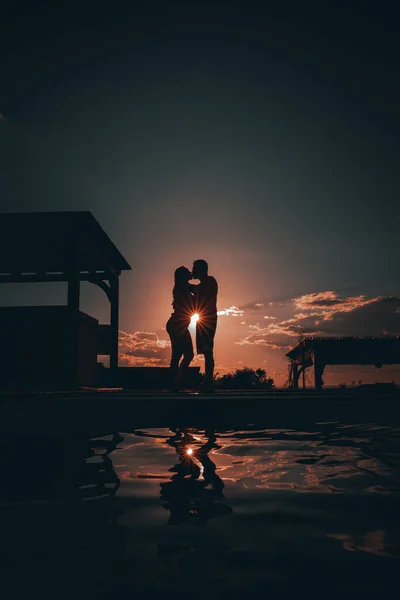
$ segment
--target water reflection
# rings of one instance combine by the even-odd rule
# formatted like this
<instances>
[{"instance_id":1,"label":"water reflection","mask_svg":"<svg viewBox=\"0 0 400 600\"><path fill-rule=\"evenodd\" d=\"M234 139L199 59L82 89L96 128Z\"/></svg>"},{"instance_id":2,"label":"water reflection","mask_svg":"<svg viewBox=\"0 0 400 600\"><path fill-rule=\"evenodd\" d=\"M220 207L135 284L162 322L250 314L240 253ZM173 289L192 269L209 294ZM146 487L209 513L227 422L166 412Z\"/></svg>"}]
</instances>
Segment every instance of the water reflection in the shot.
<instances>
[{"instance_id":1,"label":"water reflection","mask_svg":"<svg viewBox=\"0 0 400 600\"><path fill-rule=\"evenodd\" d=\"M215 430L205 431L206 442L200 446L196 445L197 441L190 430L172 430L172 434L165 442L174 448L179 458L178 462L168 470L175 473L168 482L160 483L161 490L162 506L170 512L169 525L180 525L188 523L199 525L204 525L208 519L228 515L232 512L231 507L226 504L223 492L224 484L216 472L216 466L209 456L210 449L217 448Z\"/></svg>"},{"instance_id":2,"label":"water reflection","mask_svg":"<svg viewBox=\"0 0 400 600\"><path fill-rule=\"evenodd\" d=\"M258 429L253 426L235 430L180 429L164 430L135 431L134 436L140 436L144 442L134 445L137 454L149 457L146 466L148 470L139 473L131 470L122 473L122 477L164 478L168 456L160 451L160 444L172 446L180 459L169 471L175 472L171 482L162 485L162 490L173 489L176 498L179 488L186 497L185 489L200 487L192 484L197 481L217 495L227 482L233 482L246 489L262 489L328 494L358 493L400 493L399 479L400 467L400 432L397 428L379 427L372 425L347 425L336 423L324 423L311 426L308 431Z\"/></svg>"},{"instance_id":3,"label":"water reflection","mask_svg":"<svg viewBox=\"0 0 400 600\"><path fill-rule=\"evenodd\" d=\"M377 493L399 493L400 453L400 437L398 429L368 425L355 425L349 426L337 423L324 423L304 431L287 430L283 431L264 429L245 428L241 430L221 432L219 439L222 446L217 455L219 469L225 480L233 481L248 489L252 488L313 493L351 493L355 491Z\"/></svg>"},{"instance_id":4,"label":"water reflection","mask_svg":"<svg viewBox=\"0 0 400 600\"><path fill-rule=\"evenodd\" d=\"M365 595L373 589L379 591L383 583L397 581L397 569L393 563L400 555L400 530L397 516L400 491L400 437L398 428L370 424L313 423L301 430L280 430L251 426L228 430L210 430L198 428L136 430L126 439L126 455L122 452L124 479L120 491L138 510L131 513L132 530L153 541L157 551L148 547L148 560L142 563L140 586L159 595L165 589L174 595L190 592L192 598L200 598L210 591L210 598L232 598L249 593L277 593L281 597L293 597L300 587L308 590L314 586L326 593L327 584L334 595ZM138 547L133 555L136 562L141 555ZM192 583L200 578L202 584L194 589ZM163 518L163 509L169 511L168 519ZM134 501L135 494L140 496L140 504Z\"/></svg>"},{"instance_id":5,"label":"water reflection","mask_svg":"<svg viewBox=\"0 0 400 600\"><path fill-rule=\"evenodd\" d=\"M41 438L31 434L22 439L2 437L0 458L2 477L6 485L1 486L0 497L1 516L0 569L3 585L12 584L13 597L25 596L38 586L42 593L59 588L61 580L63 590L70 590L74 597L92 598L112 583L114 570L126 545L126 529L117 522L122 512L116 508L115 496L121 482L114 469L110 455L124 439L118 434L112 434L105 437L92 440L82 434L63 438L50 434Z\"/></svg>"},{"instance_id":6,"label":"water reflection","mask_svg":"<svg viewBox=\"0 0 400 600\"><path fill-rule=\"evenodd\" d=\"M234 598L247 593L279 593L279 597L292 597L299 587L318 585L319 591L334 588L337 596L348 590L351 581L358 595L369 592L373 578L379 591L382 581L397 582L397 568L392 564L400 555L400 529L397 510L400 493L400 437L398 428L364 424L314 423L302 430L278 430L252 426L220 431L197 428L133 430L94 439L84 435L60 438L55 435L1 440L0 456L3 485L0 490L1 514L0 570L3 580L8 577L14 588L21 586L26 598L32 589L68 590L68 597L101 598L116 594L127 598L134 592L146 598L190 594L191 598Z\"/></svg>"}]
</instances>

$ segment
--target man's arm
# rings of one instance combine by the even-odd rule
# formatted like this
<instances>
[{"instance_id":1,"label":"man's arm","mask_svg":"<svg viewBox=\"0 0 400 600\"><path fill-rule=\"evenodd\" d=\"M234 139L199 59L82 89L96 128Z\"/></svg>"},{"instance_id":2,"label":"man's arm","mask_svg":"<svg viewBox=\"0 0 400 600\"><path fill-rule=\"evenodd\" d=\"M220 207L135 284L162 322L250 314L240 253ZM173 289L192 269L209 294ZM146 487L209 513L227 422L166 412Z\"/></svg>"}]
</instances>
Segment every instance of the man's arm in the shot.
<instances>
[{"instance_id":1,"label":"man's arm","mask_svg":"<svg viewBox=\"0 0 400 600\"><path fill-rule=\"evenodd\" d=\"M212 278L212 290L214 295L215 293L215 297L217 297L218 291L218 284L215 278L213 276Z\"/></svg>"}]
</instances>

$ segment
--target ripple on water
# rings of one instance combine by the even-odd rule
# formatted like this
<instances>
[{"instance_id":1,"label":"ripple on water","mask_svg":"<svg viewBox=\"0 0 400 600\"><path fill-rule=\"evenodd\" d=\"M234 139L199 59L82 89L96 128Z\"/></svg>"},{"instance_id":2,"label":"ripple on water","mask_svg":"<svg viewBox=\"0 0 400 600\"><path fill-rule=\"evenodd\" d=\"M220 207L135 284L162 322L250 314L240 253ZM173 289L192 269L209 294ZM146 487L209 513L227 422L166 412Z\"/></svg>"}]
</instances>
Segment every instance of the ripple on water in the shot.
<instances>
[{"instance_id":1,"label":"ripple on water","mask_svg":"<svg viewBox=\"0 0 400 600\"><path fill-rule=\"evenodd\" d=\"M3 475L7 483L0 496L7 514L2 523L3 552L0 556L21 573L34 571L56 584L60 556L64 557L68 578L63 577L75 590L82 582L98 596L105 593L167 598L173 593L198 598L233 598L267 589L269 593L297 593L299 589L328 590L341 597L352 585L354 593L366 595L374 590L384 595L386 587L397 583L400 536L398 513L400 490L400 429L363 423L352 425L333 422L313 424L308 428L279 430L250 426L224 431L197 429L149 429L91 439L28 439L25 445L7 440L3 446ZM30 581L21 575L15 581Z\"/></svg>"}]
</instances>

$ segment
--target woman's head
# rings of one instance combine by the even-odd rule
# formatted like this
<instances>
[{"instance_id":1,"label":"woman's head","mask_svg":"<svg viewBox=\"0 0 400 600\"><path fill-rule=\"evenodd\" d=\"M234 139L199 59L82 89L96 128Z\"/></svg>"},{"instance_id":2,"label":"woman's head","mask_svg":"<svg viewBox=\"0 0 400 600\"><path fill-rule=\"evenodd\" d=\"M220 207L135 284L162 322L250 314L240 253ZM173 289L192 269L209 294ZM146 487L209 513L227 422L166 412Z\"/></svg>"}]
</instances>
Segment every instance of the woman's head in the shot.
<instances>
[{"instance_id":1,"label":"woman's head","mask_svg":"<svg viewBox=\"0 0 400 600\"><path fill-rule=\"evenodd\" d=\"M188 268L184 266L181 266L175 270L174 278L175 280L175 285L183 285L187 284L190 279L192 279L192 275Z\"/></svg>"}]
</instances>

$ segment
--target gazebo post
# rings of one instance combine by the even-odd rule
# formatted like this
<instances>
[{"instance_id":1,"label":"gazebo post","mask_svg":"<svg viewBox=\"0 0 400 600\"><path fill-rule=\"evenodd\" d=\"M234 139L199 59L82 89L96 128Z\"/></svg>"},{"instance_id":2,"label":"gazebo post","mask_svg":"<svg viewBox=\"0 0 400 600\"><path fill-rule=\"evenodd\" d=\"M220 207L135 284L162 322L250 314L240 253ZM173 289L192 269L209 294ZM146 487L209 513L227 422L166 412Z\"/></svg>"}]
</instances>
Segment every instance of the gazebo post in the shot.
<instances>
[{"instance_id":1,"label":"gazebo post","mask_svg":"<svg viewBox=\"0 0 400 600\"><path fill-rule=\"evenodd\" d=\"M67 299L68 308L78 311L80 303L80 274L77 266L71 270L68 275L68 301Z\"/></svg>"},{"instance_id":2,"label":"gazebo post","mask_svg":"<svg viewBox=\"0 0 400 600\"><path fill-rule=\"evenodd\" d=\"M320 356L318 356L318 353L314 351L314 369L315 387L318 391L323 389L323 380L322 378L325 366L324 362L322 361Z\"/></svg>"},{"instance_id":3,"label":"gazebo post","mask_svg":"<svg viewBox=\"0 0 400 600\"><path fill-rule=\"evenodd\" d=\"M68 333L70 348L70 357L76 357L78 350L78 341L79 335L78 330L79 326L79 322L77 314L79 312L80 300L80 270L76 254L71 261L67 272L68 280L67 304L69 311L69 333ZM78 377L78 365L75 360L71 360L69 366L71 382L76 382Z\"/></svg>"},{"instance_id":4,"label":"gazebo post","mask_svg":"<svg viewBox=\"0 0 400 600\"><path fill-rule=\"evenodd\" d=\"M292 360L291 368L292 368L293 385L293 389L298 390L299 370L299 365L295 362Z\"/></svg>"},{"instance_id":5,"label":"gazebo post","mask_svg":"<svg viewBox=\"0 0 400 600\"><path fill-rule=\"evenodd\" d=\"M118 380L118 366L119 344L119 276L115 276L109 281L110 285L110 321L111 337L110 360L110 366L111 374L114 384L116 384Z\"/></svg>"}]
</instances>

